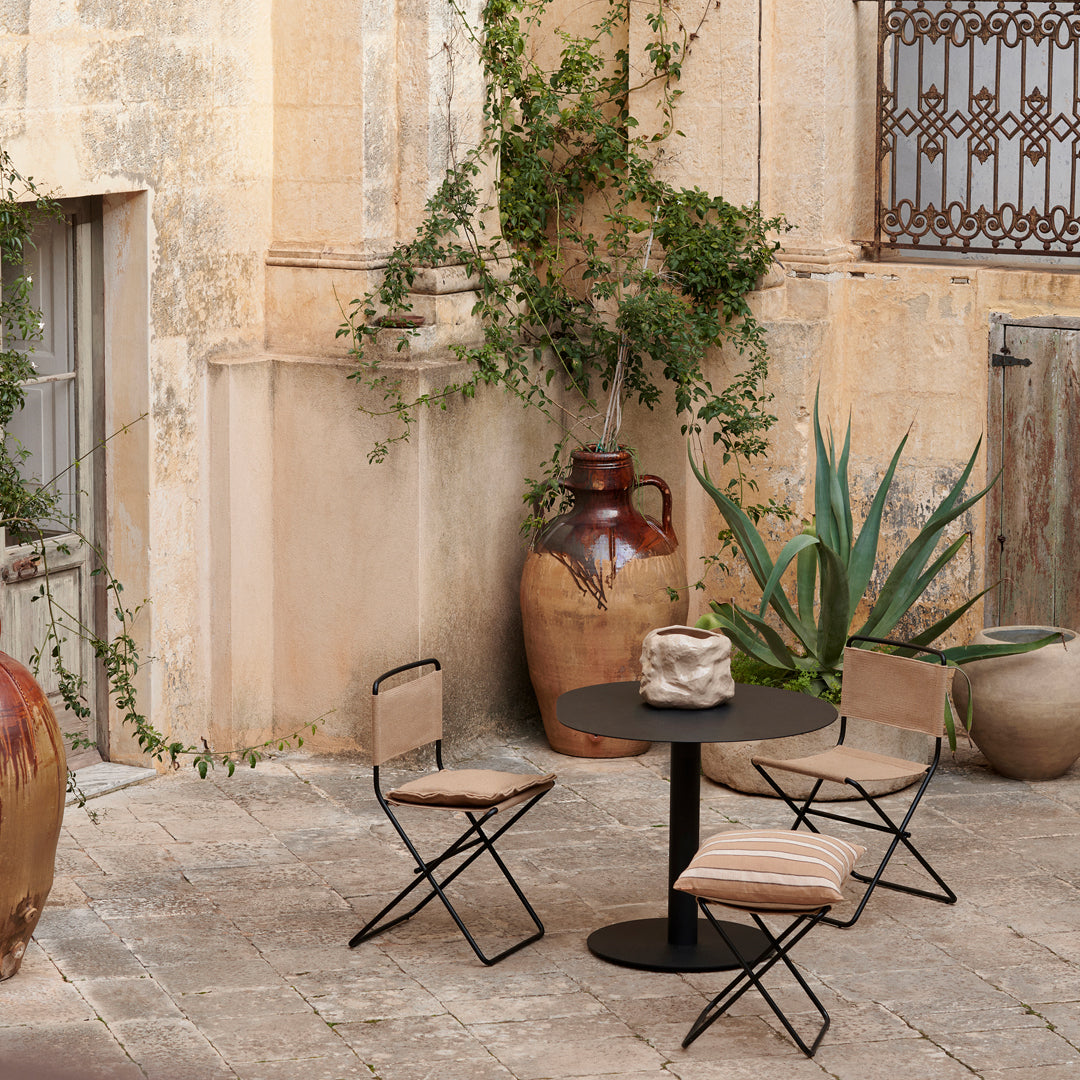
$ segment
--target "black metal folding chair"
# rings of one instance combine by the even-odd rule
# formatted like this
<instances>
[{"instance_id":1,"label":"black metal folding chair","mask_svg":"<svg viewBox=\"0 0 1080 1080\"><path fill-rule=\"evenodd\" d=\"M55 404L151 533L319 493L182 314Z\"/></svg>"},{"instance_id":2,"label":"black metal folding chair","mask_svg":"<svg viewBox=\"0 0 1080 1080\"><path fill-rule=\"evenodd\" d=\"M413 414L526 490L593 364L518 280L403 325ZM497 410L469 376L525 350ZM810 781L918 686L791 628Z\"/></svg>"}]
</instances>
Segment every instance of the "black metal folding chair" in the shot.
<instances>
[{"instance_id":1,"label":"black metal folding chair","mask_svg":"<svg viewBox=\"0 0 1080 1080\"><path fill-rule=\"evenodd\" d=\"M816 833L811 815L885 833L892 838L876 870L871 875L853 872L852 876L867 886L852 916L844 921L827 915L823 920L838 927L850 927L858 920L875 888L879 886L944 903L956 903L956 895L912 842L909 825L940 760L949 675L946 658L940 651L893 640L851 636L844 651L840 733L837 745L824 752L796 759L754 757L751 763L795 813L794 830L803 824ZM884 755L846 744L847 722L853 718L923 733L934 739L934 754L929 764ZM825 780L851 786L878 817L868 820L813 805ZM921 776L922 780L899 823L889 816L867 789L867 785ZM885 879L883 873L899 846L903 845L941 890L937 892ZM815 782L808 796L800 802L786 792L770 771L783 771L811 777ZM907 655L851 647L856 641L892 647ZM914 658L914 652L936 657L938 663Z\"/></svg>"},{"instance_id":2,"label":"black metal folding chair","mask_svg":"<svg viewBox=\"0 0 1080 1080\"><path fill-rule=\"evenodd\" d=\"M808 1056L814 1055L831 1022L826 1009L788 954L826 916L832 903L844 898L841 890L863 848L823 834L752 830L719 833L706 840L674 887L696 895L701 912L725 943L739 966L736 976L703 1008L681 1044L685 1049L751 988L758 991L796 1044ZM761 980L778 963L782 963L793 976L822 1020L811 1042L802 1037ZM754 936L729 934L726 923L716 918L711 909L715 904L749 913L759 932L754 946ZM762 915L772 913L792 915L792 921L778 934L770 929Z\"/></svg>"},{"instance_id":3,"label":"black metal folding chair","mask_svg":"<svg viewBox=\"0 0 1080 1080\"><path fill-rule=\"evenodd\" d=\"M490 966L542 937L545 929L493 844L553 787L555 774L523 774L480 769L445 769L442 758L442 674L440 662L430 658L396 667L375 679L372 691L373 733L372 742L374 791L380 804L415 861L414 879L349 941L350 948L412 917L438 896L480 961ZM446 888L484 852L490 855L518 898L535 927L533 933L491 957L482 950L446 894ZM470 826L436 857L424 859L393 810L396 806L465 814ZM436 769L384 793L380 786L380 767L390 760L433 743ZM387 917L423 883L429 888L411 909L392 918ZM383 689L382 684L396 675L426 667L433 670L411 680ZM512 812L493 832L486 831L495 817Z\"/></svg>"}]
</instances>

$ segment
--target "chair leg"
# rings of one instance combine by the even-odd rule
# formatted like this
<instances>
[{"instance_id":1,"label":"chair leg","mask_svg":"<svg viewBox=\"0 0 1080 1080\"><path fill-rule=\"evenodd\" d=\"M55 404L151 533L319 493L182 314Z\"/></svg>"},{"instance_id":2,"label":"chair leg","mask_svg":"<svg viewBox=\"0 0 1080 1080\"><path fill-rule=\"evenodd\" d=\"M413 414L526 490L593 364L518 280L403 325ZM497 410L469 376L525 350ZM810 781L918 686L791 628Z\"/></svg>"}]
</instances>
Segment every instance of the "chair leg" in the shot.
<instances>
[{"instance_id":1,"label":"chair leg","mask_svg":"<svg viewBox=\"0 0 1080 1080\"><path fill-rule=\"evenodd\" d=\"M545 932L542 923L518 884L493 846L496 840L506 831L547 792L542 792L522 806L490 836L484 832L483 825L490 815L478 817L468 812L470 827L438 856L427 860L423 858L387 804L383 807L402 840L416 861L415 878L349 941L350 949L409 919L435 898L439 898L476 955L486 965L492 965L539 939ZM536 929L533 933L490 958L481 948L446 894L445 889L485 851L490 855L510 885ZM407 912L385 922L381 921L393 910L418 886L425 881L430 888L422 900ZM461 855L467 851L471 853L440 881L435 877L435 870L449 859Z\"/></svg>"},{"instance_id":2,"label":"chair leg","mask_svg":"<svg viewBox=\"0 0 1080 1080\"><path fill-rule=\"evenodd\" d=\"M832 925L847 929L856 922L875 888L881 887L946 904L957 903L957 896L912 842L908 826L930 778L928 773L911 802L903 819L899 824L893 821L861 785L852 780L848 781L885 823L881 826L874 824L870 826L889 832L893 837L873 876L852 870L853 878L868 885L855 911L849 919L842 921L829 917L824 920ZM901 843L939 887L941 891L935 892L883 878L886 866Z\"/></svg>"},{"instance_id":3,"label":"chair leg","mask_svg":"<svg viewBox=\"0 0 1080 1080\"><path fill-rule=\"evenodd\" d=\"M902 820L899 825L884 811L863 785L852 779L845 781L858 792L863 802L869 805L882 821L868 821L810 806L823 781L818 780L805 801L799 806L762 767L754 763L755 768L794 812L796 816L791 828L795 832L803 823L811 831L816 833L820 831L810 819L810 815L890 834L892 839L874 874L869 875L853 870L850 876L868 886L853 914L845 921L829 916L822 921L837 927L850 928L858 919L877 886L946 904L954 904L958 897L912 842L908 826L927 787L933 774L933 770L927 771ZM895 882L883 877L884 871L901 842L942 891L936 892Z\"/></svg>"},{"instance_id":4,"label":"chair leg","mask_svg":"<svg viewBox=\"0 0 1080 1080\"><path fill-rule=\"evenodd\" d=\"M824 1007L788 955L795 944L823 919L829 909L825 907L814 912L800 914L779 936L774 936L757 913L749 913L769 944L755 959L748 959L740 954L721 922L714 917L707 903L699 898L699 907L739 962L742 971L708 1003L691 1027L681 1044L685 1049L722 1015L751 987L756 988L800 1049L809 1057L813 1056L830 1024L830 1018ZM760 980L778 962L782 962L795 978L821 1017L822 1023L812 1042L808 1043L802 1038Z\"/></svg>"},{"instance_id":5,"label":"chair leg","mask_svg":"<svg viewBox=\"0 0 1080 1080\"><path fill-rule=\"evenodd\" d=\"M808 818L808 814L813 813L810 806L824 782L820 779L816 780L808 796L800 805L790 796L766 770L756 762L752 762L754 768L782 800L792 811L795 815L795 821L790 828L793 832L804 822L810 830L815 832L819 831Z\"/></svg>"}]
</instances>

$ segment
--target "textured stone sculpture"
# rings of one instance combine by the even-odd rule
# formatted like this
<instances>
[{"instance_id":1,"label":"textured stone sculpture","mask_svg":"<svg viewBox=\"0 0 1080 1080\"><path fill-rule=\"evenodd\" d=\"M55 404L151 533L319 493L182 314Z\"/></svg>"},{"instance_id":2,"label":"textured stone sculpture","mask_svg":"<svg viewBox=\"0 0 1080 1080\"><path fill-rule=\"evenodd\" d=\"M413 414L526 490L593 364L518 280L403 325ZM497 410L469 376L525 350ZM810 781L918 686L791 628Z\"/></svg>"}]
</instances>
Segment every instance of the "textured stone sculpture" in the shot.
<instances>
[{"instance_id":1,"label":"textured stone sculpture","mask_svg":"<svg viewBox=\"0 0 1080 1080\"><path fill-rule=\"evenodd\" d=\"M653 706L687 709L708 708L730 699L734 693L734 683L730 671L731 642L721 633L685 626L668 626L651 631L644 639L641 654L641 697Z\"/></svg>"}]
</instances>

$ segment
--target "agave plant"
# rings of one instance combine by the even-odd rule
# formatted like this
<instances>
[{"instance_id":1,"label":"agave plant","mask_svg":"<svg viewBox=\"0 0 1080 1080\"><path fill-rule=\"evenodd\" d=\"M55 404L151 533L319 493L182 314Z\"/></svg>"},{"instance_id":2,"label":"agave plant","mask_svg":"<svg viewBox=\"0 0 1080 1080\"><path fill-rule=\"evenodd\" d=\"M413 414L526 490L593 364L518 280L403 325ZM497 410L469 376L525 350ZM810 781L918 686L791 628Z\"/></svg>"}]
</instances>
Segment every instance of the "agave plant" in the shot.
<instances>
[{"instance_id":1,"label":"agave plant","mask_svg":"<svg viewBox=\"0 0 1080 1080\"><path fill-rule=\"evenodd\" d=\"M854 529L848 482L850 420L840 454L836 455L832 432L823 436L815 399L814 422L816 457L814 525L788 540L774 563L752 519L713 483L704 464L700 470L691 453L692 469L723 515L763 594L756 613L731 603L711 602L712 611L700 619L697 626L722 631L746 654L775 669L812 673L831 689L838 687L845 643L850 634L887 639L940 572L959 553L969 534L963 533L935 555L946 528L988 493L997 477L970 498L961 498L980 448L977 444L958 479L893 565L860 627L852 627L875 567L884 506L908 435L899 442L858 533ZM1053 637L1021 646L973 645L943 649L951 665L1040 647ZM984 589L920 632L905 639L916 645L930 645L972 607L989 589ZM785 593L781 579L795 562L794 601ZM770 607L790 633L788 641L765 617ZM954 744L950 717L950 742Z\"/></svg>"}]
</instances>

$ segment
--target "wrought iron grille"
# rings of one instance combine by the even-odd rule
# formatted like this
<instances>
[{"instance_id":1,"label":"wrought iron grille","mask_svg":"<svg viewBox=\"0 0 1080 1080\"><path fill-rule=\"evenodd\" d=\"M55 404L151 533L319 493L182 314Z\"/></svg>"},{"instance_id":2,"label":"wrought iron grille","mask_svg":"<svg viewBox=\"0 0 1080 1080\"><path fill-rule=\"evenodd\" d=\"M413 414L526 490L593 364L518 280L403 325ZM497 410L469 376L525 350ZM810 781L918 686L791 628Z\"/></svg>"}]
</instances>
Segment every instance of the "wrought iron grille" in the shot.
<instances>
[{"instance_id":1,"label":"wrought iron grille","mask_svg":"<svg viewBox=\"0 0 1080 1080\"><path fill-rule=\"evenodd\" d=\"M878 12L878 107L875 253L893 249L1080 256L1076 171L1080 154L1080 2L1058 3L1047 0L880 0Z\"/></svg>"}]
</instances>

